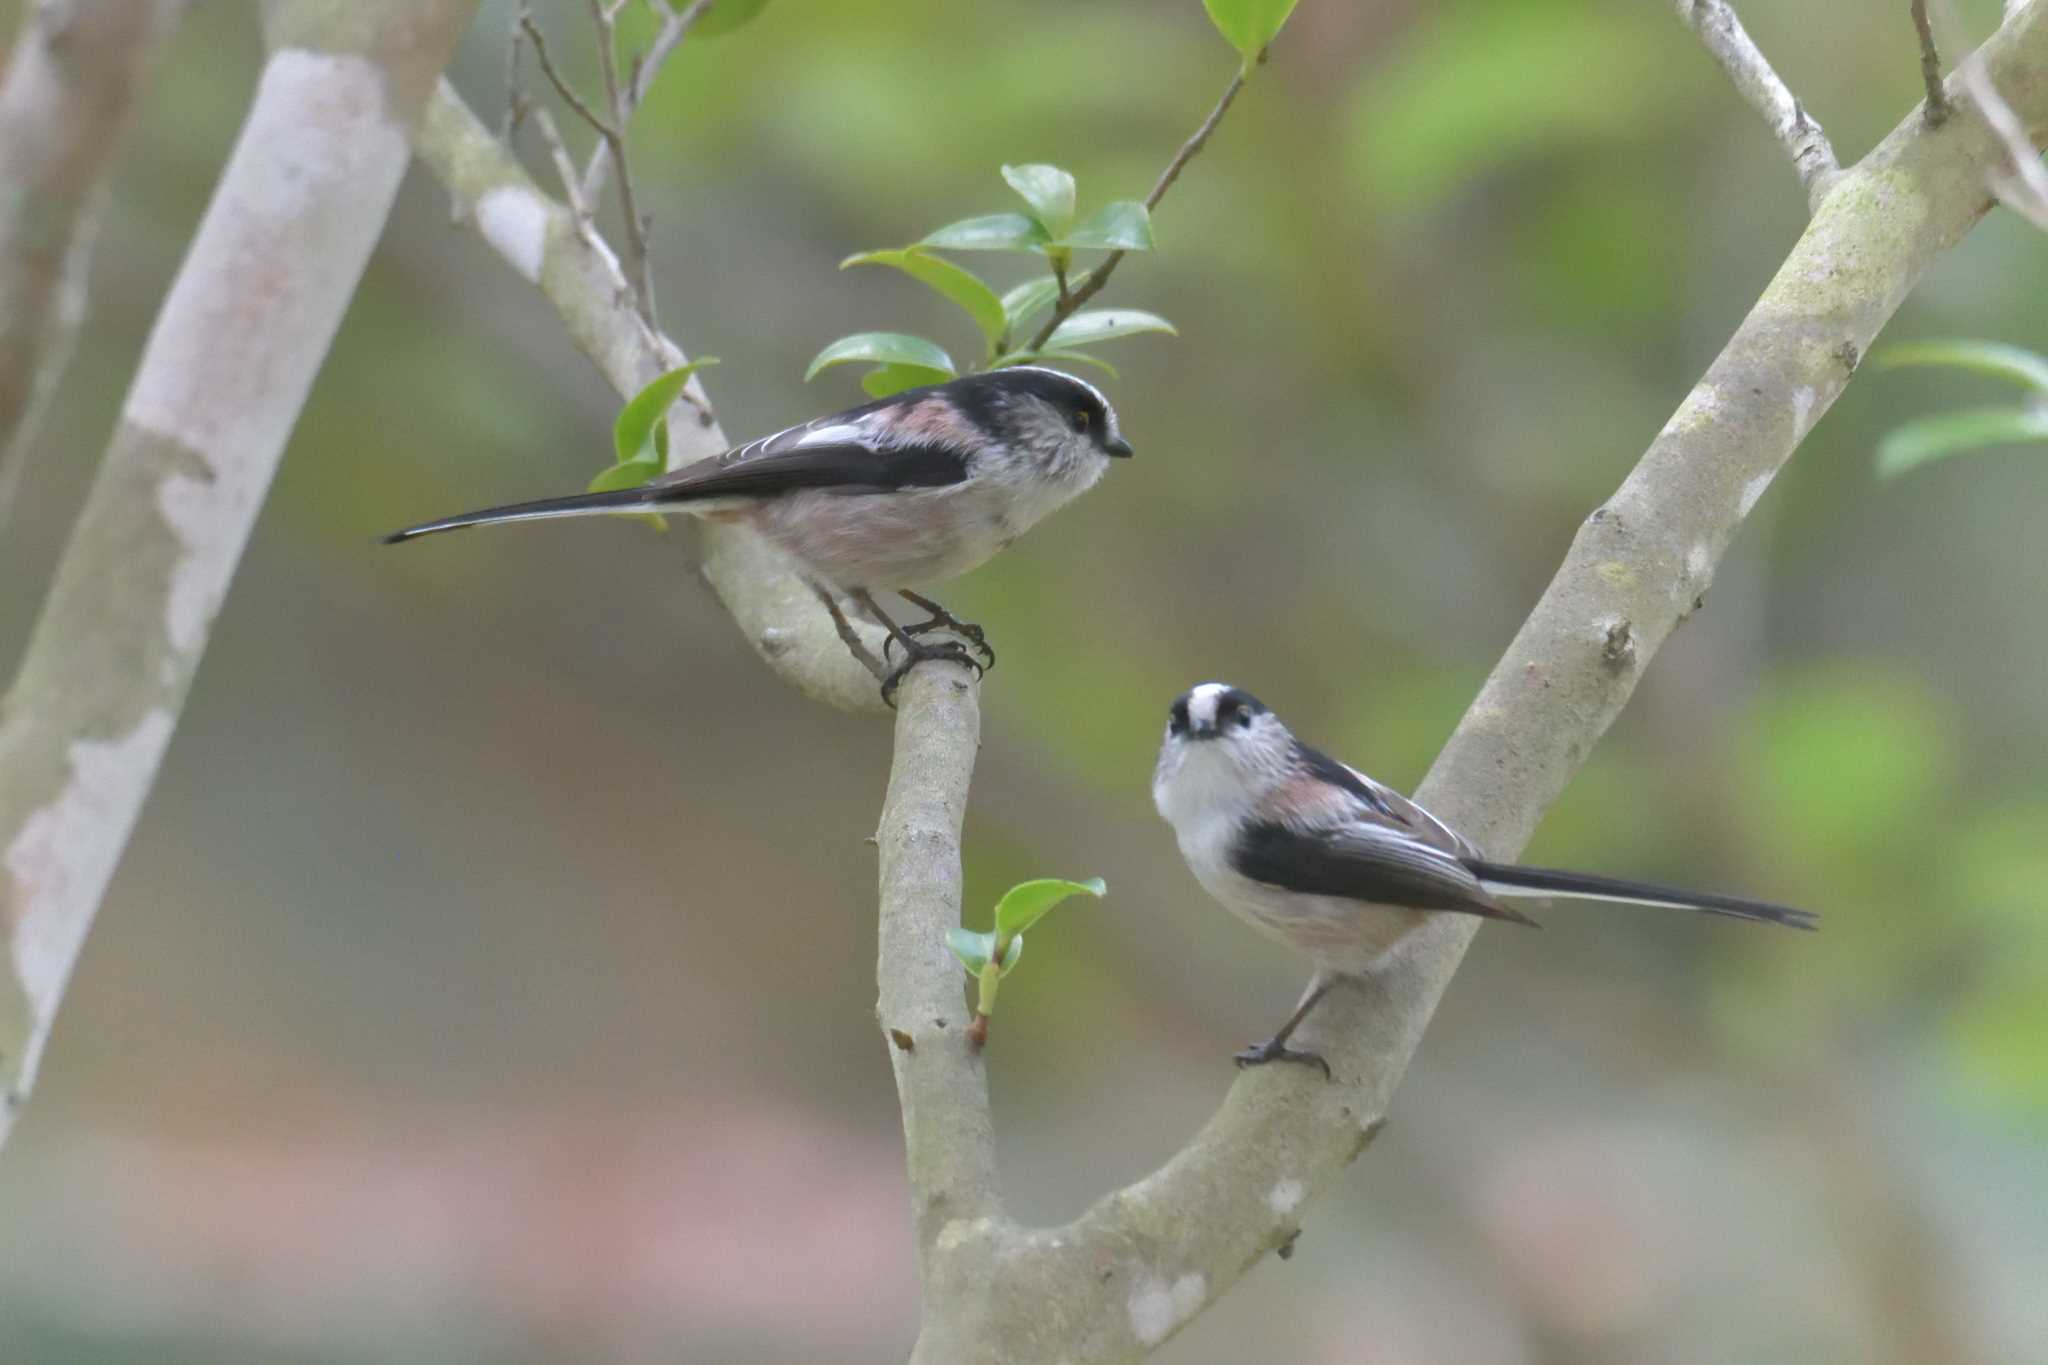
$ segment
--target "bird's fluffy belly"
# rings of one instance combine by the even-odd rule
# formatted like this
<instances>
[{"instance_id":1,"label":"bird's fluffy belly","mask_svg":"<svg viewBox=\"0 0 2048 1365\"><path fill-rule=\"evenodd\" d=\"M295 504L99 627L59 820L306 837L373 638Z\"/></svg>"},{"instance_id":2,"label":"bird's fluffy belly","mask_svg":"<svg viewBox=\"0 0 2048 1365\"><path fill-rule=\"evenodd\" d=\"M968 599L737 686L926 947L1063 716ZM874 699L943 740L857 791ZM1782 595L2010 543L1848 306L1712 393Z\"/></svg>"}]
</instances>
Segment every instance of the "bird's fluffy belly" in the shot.
<instances>
[{"instance_id":1,"label":"bird's fluffy belly","mask_svg":"<svg viewBox=\"0 0 2048 1365\"><path fill-rule=\"evenodd\" d=\"M1220 903L1261 932L1307 956L1324 968L1344 975L1362 975L1391 946L1425 919L1424 912L1334 897L1297 894L1248 879L1227 866L1199 864L1189 858L1199 881Z\"/></svg>"},{"instance_id":2,"label":"bird's fluffy belly","mask_svg":"<svg viewBox=\"0 0 2048 1365\"><path fill-rule=\"evenodd\" d=\"M989 499L969 486L869 494L805 490L769 501L753 511L752 521L763 534L818 573L843 587L883 590L948 580L978 566L1015 537Z\"/></svg>"}]
</instances>

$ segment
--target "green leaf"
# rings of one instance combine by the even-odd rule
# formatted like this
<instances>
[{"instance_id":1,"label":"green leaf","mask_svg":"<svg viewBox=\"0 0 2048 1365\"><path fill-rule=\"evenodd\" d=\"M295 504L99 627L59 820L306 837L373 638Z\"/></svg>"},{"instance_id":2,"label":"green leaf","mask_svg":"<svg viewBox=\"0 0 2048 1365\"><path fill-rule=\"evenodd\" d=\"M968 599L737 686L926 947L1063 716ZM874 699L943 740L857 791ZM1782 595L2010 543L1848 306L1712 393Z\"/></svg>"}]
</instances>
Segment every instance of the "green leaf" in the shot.
<instances>
[{"instance_id":1,"label":"green leaf","mask_svg":"<svg viewBox=\"0 0 2048 1365\"><path fill-rule=\"evenodd\" d=\"M887 332L867 332L843 337L824 348L812 361L805 374L806 383L824 369L843 363L866 361L884 365L908 365L935 372L946 378L956 375L957 369L945 351L930 341L913 335Z\"/></svg>"},{"instance_id":2,"label":"green leaf","mask_svg":"<svg viewBox=\"0 0 2048 1365\"><path fill-rule=\"evenodd\" d=\"M1075 210L1075 180L1069 172L1048 164L1003 165L1002 174L1007 183L1026 201L1038 223L1049 237L1056 239L1063 237L1073 225Z\"/></svg>"},{"instance_id":3,"label":"green leaf","mask_svg":"<svg viewBox=\"0 0 2048 1365\"><path fill-rule=\"evenodd\" d=\"M1216 29L1241 53L1247 63L1254 61L1276 36L1294 8L1297 0L1203 0Z\"/></svg>"},{"instance_id":4,"label":"green leaf","mask_svg":"<svg viewBox=\"0 0 2048 1365\"><path fill-rule=\"evenodd\" d=\"M2048 395L2048 358L2019 347L1987 340L1946 339L1888 347L1872 358L1881 368L1928 366L1960 368L2017 382L2041 394Z\"/></svg>"},{"instance_id":5,"label":"green leaf","mask_svg":"<svg viewBox=\"0 0 2048 1365\"><path fill-rule=\"evenodd\" d=\"M1059 244L1073 248L1137 251L1152 250L1154 243L1148 210L1141 201L1121 200L1105 205L1079 225L1059 237Z\"/></svg>"},{"instance_id":6,"label":"green leaf","mask_svg":"<svg viewBox=\"0 0 2048 1365\"><path fill-rule=\"evenodd\" d=\"M1140 333L1157 332L1177 334L1171 323L1155 314L1134 309L1104 309L1076 313L1060 324L1047 341L1047 351L1086 345Z\"/></svg>"},{"instance_id":7,"label":"green leaf","mask_svg":"<svg viewBox=\"0 0 2048 1365\"><path fill-rule=\"evenodd\" d=\"M716 357L704 357L659 376L636 394L622 407L614 423L614 447L618 462L622 464L638 459L654 458L665 453L654 446L655 434L668 410L677 400L690 376L699 369L719 363Z\"/></svg>"},{"instance_id":8,"label":"green leaf","mask_svg":"<svg viewBox=\"0 0 2048 1365\"><path fill-rule=\"evenodd\" d=\"M970 974L978 975L987 965L995 950L995 936L991 933L980 933L956 926L948 931L948 945Z\"/></svg>"},{"instance_id":9,"label":"green leaf","mask_svg":"<svg viewBox=\"0 0 2048 1365\"><path fill-rule=\"evenodd\" d=\"M693 37L716 37L734 31L756 18L767 5L768 0L715 0L710 8L701 15L691 32ZM671 9L680 10L686 6L678 0L671 0Z\"/></svg>"},{"instance_id":10,"label":"green leaf","mask_svg":"<svg viewBox=\"0 0 2048 1365\"><path fill-rule=\"evenodd\" d=\"M1047 231L1034 219L1021 213L1001 213L962 220L929 233L920 244L929 247L956 250L1001 250L1041 252L1049 241Z\"/></svg>"},{"instance_id":11,"label":"green leaf","mask_svg":"<svg viewBox=\"0 0 2048 1365\"><path fill-rule=\"evenodd\" d=\"M1015 330L1025 321L1052 303L1059 295L1058 279L1049 274L1017 285L1002 296L1001 303L1007 329Z\"/></svg>"},{"instance_id":12,"label":"green leaf","mask_svg":"<svg viewBox=\"0 0 2048 1365\"><path fill-rule=\"evenodd\" d=\"M873 251L850 256L841 263L841 270L854 265L872 264L889 266L900 270L939 293L967 312L991 344L1000 338L1006 325L1003 303L989 286L971 272L920 247Z\"/></svg>"},{"instance_id":13,"label":"green leaf","mask_svg":"<svg viewBox=\"0 0 2048 1365\"><path fill-rule=\"evenodd\" d=\"M1908 422L1889 433L1879 445L1876 460L1877 475L1884 479L1894 478L1927 463L1953 455L1990 446L2048 441L2048 410L2032 408L1982 407L1939 414Z\"/></svg>"},{"instance_id":14,"label":"green leaf","mask_svg":"<svg viewBox=\"0 0 2048 1365\"><path fill-rule=\"evenodd\" d=\"M595 476L586 488L590 492L605 492L637 487L649 482L663 473L666 467L661 460L636 458L613 465Z\"/></svg>"},{"instance_id":15,"label":"green leaf","mask_svg":"<svg viewBox=\"0 0 2048 1365\"><path fill-rule=\"evenodd\" d=\"M1039 879L1018 884L1005 893L996 907L995 918L997 934L1007 936L1020 935L1057 904L1074 895L1087 894L1098 898L1106 894L1106 885L1099 877L1082 882L1053 879Z\"/></svg>"},{"instance_id":16,"label":"green leaf","mask_svg":"<svg viewBox=\"0 0 2048 1365\"><path fill-rule=\"evenodd\" d=\"M919 386L947 380L953 376L947 372L916 365L890 364L871 369L861 380L862 387L871 397L882 398Z\"/></svg>"},{"instance_id":17,"label":"green leaf","mask_svg":"<svg viewBox=\"0 0 2048 1365\"><path fill-rule=\"evenodd\" d=\"M1023 945L1023 936L1019 934L1011 937L998 970L999 977L1005 977L1013 970L1021 956Z\"/></svg>"}]
</instances>

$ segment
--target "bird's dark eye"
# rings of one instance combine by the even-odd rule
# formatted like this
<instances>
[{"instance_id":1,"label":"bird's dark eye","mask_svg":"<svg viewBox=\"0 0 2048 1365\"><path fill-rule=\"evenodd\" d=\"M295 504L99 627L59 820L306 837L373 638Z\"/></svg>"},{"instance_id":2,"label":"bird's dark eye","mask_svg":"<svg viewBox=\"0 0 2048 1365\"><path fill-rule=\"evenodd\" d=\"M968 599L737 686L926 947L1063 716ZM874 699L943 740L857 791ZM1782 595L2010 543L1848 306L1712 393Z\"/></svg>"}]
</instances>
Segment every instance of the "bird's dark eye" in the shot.
<instances>
[{"instance_id":1,"label":"bird's dark eye","mask_svg":"<svg viewBox=\"0 0 2048 1365\"><path fill-rule=\"evenodd\" d=\"M1250 728L1253 718L1249 710L1240 710L1235 713L1235 719L1239 729L1246 729Z\"/></svg>"},{"instance_id":2,"label":"bird's dark eye","mask_svg":"<svg viewBox=\"0 0 2048 1365\"><path fill-rule=\"evenodd\" d=\"M1189 721L1187 709L1184 703L1178 702L1169 709L1169 733L1176 735L1183 734L1189 729Z\"/></svg>"},{"instance_id":3,"label":"bird's dark eye","mask_svg":"<svg viewBox=\"0 0 2048 1365\"><path fill-rule=\"evenodd\" d=\"M1085 433L1090 429L1092 418L1090 413L1086 408L1076 410L1072 418L1073 429L1078 433Z\"/></svg>"}]
</instances>

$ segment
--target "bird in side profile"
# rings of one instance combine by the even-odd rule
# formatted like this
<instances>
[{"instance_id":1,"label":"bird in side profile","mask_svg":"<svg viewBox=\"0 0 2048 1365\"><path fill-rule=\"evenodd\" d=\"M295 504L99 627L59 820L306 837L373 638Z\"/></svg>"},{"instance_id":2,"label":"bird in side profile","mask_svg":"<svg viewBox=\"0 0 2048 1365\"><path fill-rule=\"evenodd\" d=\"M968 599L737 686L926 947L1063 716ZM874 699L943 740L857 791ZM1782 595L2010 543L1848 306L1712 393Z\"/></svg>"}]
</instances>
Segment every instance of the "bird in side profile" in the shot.
<instances>
[{"instance_id":1,"label":"bird in side profile","mask_svg":"<svg viewBox=\"0 0 2048 1365\"><path fill-rule=\"evenodd\" d=\"M1112 459L1133 453L1106 398L1093 385L1054 369L1019 365L913 389L775 433L630 489L567 496L490 508L412 526L384 538L390 544L469 526L560 517L676 511L749 525L793 557L855 654L878 673L885 701L908 669L925 658L947 658L982 668L995 658L979 627L957 620L935 602L907 589L956 577L978 566L1050 513L1096 484ZM842 592L884 627L905 657L885 674L844 620L834 595ZM876 591L895 591L932 615L929 621L899 626L873 601ZM940 627L963 635L983 654L977 663L958 642L924 643L921 636Z\"/></svg>"},{"instance_id":2,"label":"bird in side profile","mask_svg":"<svg viewBox=\"0 0 2048 1365\"><path fill-rule=\"evenodd\" d=\"M1265 705L1242 690L1214 681L1197 686L1173 702L1154 777L1153 796L1198 882L1227 909L1313 960L1314 975L1294 1012L1272 1038L1236 1054L1240 1067L1285 1059L1330 1068L1321 1055L1287 1046L1290 1036L1339 976L1361 976L1431 912L1460 913L1532 925L1536 922L1501 901L1516 898L1576 898L1684 909L1805 929L1817 927L1817 916L1784 906L1591 875L1488 861L1473 844L1413 801L1299 741Z\"/></svg>"}]
</instances>

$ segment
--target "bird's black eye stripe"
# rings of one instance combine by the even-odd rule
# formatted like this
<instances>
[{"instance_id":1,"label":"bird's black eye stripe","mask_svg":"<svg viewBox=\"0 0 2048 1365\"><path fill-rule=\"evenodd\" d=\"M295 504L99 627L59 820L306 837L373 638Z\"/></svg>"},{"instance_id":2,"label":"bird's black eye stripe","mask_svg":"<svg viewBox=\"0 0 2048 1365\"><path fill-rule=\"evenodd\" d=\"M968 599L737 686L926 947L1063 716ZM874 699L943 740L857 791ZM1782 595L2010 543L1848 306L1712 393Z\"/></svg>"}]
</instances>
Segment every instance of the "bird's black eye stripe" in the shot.
<instances>
[{"instance_id":1,"label":"bird's black eye stripe","mask_svg":"<svg viewBox=\"0 0 2048 1365\"><path fill-rule=\"evenodd\" d=\"M1169 733L1176 735L1185 734L1189 727L1189 718L1187 704L1184 699L1175 701L1169 711Z\"/></svg>"},{"instance_id":2,"label":"bird's black eye stripe","mask_svg":"<svg viewBox=\"0 0 2048 1365\"><path fill-rule=\"evenodd\" d=\"M1076 409L1071 419L1074 431L1085 433L1090 429L1092 422L1092 415L1086 407Z\"/></svg>"}]
</instances>

